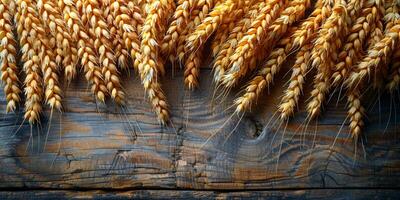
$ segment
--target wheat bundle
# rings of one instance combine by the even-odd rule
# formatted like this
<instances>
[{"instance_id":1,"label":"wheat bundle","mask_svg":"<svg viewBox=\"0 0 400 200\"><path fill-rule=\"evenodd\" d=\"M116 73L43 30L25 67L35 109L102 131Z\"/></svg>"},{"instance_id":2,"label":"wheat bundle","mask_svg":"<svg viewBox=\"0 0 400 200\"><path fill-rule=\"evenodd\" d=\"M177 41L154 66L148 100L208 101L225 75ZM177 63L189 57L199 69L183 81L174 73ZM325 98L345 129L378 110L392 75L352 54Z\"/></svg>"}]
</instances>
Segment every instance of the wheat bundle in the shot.
<instances>
[{"instance_id":1,"label":"wheat bundle","mask_svg":"<svg viewBox=\"0 0 400 200\"><path fill-rule=\"evenodd\" d=\"M304 89L306 78L313 80L313 88L308 97L306 109L308 113L307 121L319 118L330 92L344 88L348 106L349 131L356 140L360 136L364 124L363 89L386 89L391 93L398 89L400 82L400 34L400 1L396 0L305 0L139 0L132 1L124 0L0 0L0 61L1 77L7 102L6 112L14 111L21 102L21 90L25 90L25 119L32 124L39 121L44 100L52 109L62 110L61 77L69 83L77 76L84 76L97 100L104 103L109 96L120 106L127 104L121 78L130 67L139 75L147 96L161 124L169 124L170 112L166 97L162 89L161 79L166 72L166 66L172 66L174 70L177 63L184 68L184 85L192 91L200 84L200 70L205 50L209 42L213 59L214 83L228 92L233 87L246 86L243 92L233 103L236 113L248 112L266 88L272 87L275 78L291 56L295 62L289 69L291 74L277 109L281 120L289 120L295 113ZM21 57L16 55L21 50Z\"/></svg>"}]
</instances>

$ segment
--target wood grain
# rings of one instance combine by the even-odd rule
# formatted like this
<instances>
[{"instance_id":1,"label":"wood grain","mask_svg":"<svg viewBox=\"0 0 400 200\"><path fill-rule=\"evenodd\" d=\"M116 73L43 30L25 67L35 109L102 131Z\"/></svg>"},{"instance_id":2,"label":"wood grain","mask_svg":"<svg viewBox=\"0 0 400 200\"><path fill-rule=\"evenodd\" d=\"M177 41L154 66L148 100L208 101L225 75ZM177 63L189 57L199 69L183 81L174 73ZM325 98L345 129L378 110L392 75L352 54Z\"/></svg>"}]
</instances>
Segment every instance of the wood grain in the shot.
<instances>
[{"instance_id":1,"label":"wood grain","mask_svg":"<svg viewBox=\"0 0 400 200\"><path fill-rule=\"evenodd\" d=\"M51 123L47 142L45 147L45 140L49 125L48 111L44 117L41 126L32 128L22 120L22 113L12 114L0 114L0 189L78 189L87 190L116 189L128 190L141 189L235 190L254 189L260 190L271 189L298 189L291 194L302 196L305 189L316 188L371 188L370 193L378 193L380 188L398 188L400 179L400 141L396 138L399 132L400 114L399 106L389 102L400 102L396 99L392 101L384 94L379 102L373 95L365 101L371 104L369 111L369 120L364 135L363 146L350 140L345 120L346 111L344 102L340 101L337 106L335 95L327 106L323 117L317 122L309 123L306 130L304 120L306 115L302 105L295 118L286 124L282 124L273 117L286 79L280 76L268 95L264 95L253 110L239 121L240 116L233 116L230 107L233 98L239 91L233 91L225 98L213 99L213 88L210 69L204 69L201 75L200 88L194 92L184 91L182 76L166 77L162 82L172 110L172 124L168 127L163 127L158 124L155 116L145 98L143 89L138 79L132 77L124 79L124 86L128 96L129 105L123 109L116 107L112 102L102 105L95 102L83 80L78 81L65 89L64 114L54 113ZM211 191L197 194L194 190L189 195L202 195L216 197L221 194ZM287 198L283 192L265 192L266 196L278 194L277 200ZM131 196L143 197L145 192L126 192ZM0 110L5 110L5 103L3 99L0 103ZM15 195L11 192L3 192L0 196ZM335 194L345 198L345 195L334 190ZM248 192L252 198L259 193ZM56 194L69 193L55 190ZM35 191L33 195L41 195L40 191ZM366 195L361 191L357 191L361 196ZM176 193L170 192L171 199ZM31 195L28 190L24 195ZM325 193L317 190L319 195ZM387 191L388 197L393 197ZM228 197L235 197L224 193Z\"/></svg>"},{"instance_id":2,"label":"wood grain","mask_svg":"<svg viewBox=\"0 0 400 200\"><path fill-rule=\"evenodd\" d=\"M381 189L373 190L347 189L349 190L327 189L316 189L312 190L290 190L262 191L234 192L212 191L188 191L184 190L179 191L167 190L140 190L118 191L103 191L99 190L89 191L52 190L48 191L25 191L23 192L7 191L0 192L0 199L24 199L28 200L33 199L101 199L150 199L174 199L178 200L203 199L216 199L220 200L229 199L270 199L274 200L297 199L303 199L320 200L329 198L330 199L340 199L344 200L349 199L358 199L362 200L369 199L397 199L400 192L396 190L385 190Z\"/></svg>"}]
</instances>

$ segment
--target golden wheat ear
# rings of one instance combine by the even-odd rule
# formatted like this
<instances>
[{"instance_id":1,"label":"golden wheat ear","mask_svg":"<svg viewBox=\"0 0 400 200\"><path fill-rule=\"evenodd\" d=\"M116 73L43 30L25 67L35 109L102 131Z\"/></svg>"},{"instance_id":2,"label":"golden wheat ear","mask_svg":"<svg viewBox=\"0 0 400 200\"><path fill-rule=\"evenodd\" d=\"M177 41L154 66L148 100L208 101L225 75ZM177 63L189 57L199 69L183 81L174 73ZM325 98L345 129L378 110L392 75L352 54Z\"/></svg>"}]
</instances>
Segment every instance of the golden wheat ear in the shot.
<instances>
[{"instance_id":1,"label":"golden wheat ear","mask_svg":"<svg viewBox=\"0 0 400 200\"><path fill-rule=\"evenodd\" d=\"M90 20L89 27L89 31L90 35L94 37L93 45L98 55L99 60L99 64L102 70L102 75L108 91L115 103L119 105L125 105L125 94L122 88L120 81L120 75L116 63L116 58L113 52L113 45L111 41L111 34L109 30L107 21L104 18L102 7L106 5L105 2L94 0L83 0L82 3L85 10L86 18Z\"/></svg>"},{"instance_id":2,"label":"golden wheat ear","mask_svg":"<svg viewBox=\"0 0 400 200\"><path fill-rule=\"evenodd\" d=\"M398 6L397 1L393 1L391 5L386 8L385 17L386 23L385 32L383 38L375 42L369 46L368 50L367 55L358 65L354 67L354 70L350 73L348 78L345 83L349 88L353 88L365 81L372 74L376 75L385 71L390 57L394 50L398 44L399 40L400 22L400 16L398 13Z\"/></svg>"},{"instance_id":3,"label":"golden wheat ear","mask_svg":"<svg viewBox=\"0 0 400 200\"><path fill-rule=\"evenodd\" d=\"M196 27L200 26L208 15L211 10L216 2L215 0L212 0L208 1L197 1L196 4L195 8L191 10L191 14L190 19L186 27L177 39L177 43L176 50L175 52L170 54L169 58L171 62L178 61L178 63L183 65L185 63L190 51L187 48L187 39L195 30L196 32Z\"/></svg>"},{"instance_id":4,"label":"golden wheat ear","mask_svg":"<svg viewBox=\"0 0 400 200\"><path fill-rule=\"evenodd\" d=\"M230 66L230 58L234 52L234 50L237 46L238 43L243 37L250 27L252 23L255 19L260 8L265 7L265 2L260 2L250 7L247 12L243 17L238 19L240 21L236 21L224 25L229 25L229 28L224 30L222 27L218 31L215 36L212 49L215 56L213 68L214 72L214 81L219 85L223 77ZM227 41L221 41L225 39Z\"/></svg>"},{"instance_id":5,"label":"golden wheat ear","mask_svg":"<svg viewBox=\"0 0 400 200\"><path fill-rule=\"evenodd\" d=\"M296 38L291 35L298 30L298 27L289 27L295 22L299 20L303 16L306 9L310 4L310 1L291 1L286 8L282 12L280 17L268 28L270 31L266 37L266 41L270 41L272 43L277 40L286 32L286 37L280 40L277 46L270 54L265 65L261 68L256 76L249 83L243 96L235 100L236 107L236 111L239 112L245 111L249 109L252 102L256 100L264 88L269 86L273 81L274 77L279 70L293 48L293 43ZM229 87L231 81L226 82L229 77L231 70L229 70L225 76L223 82L228 84ZM284 20L289 19L291 20Z\"/></svg>"},{"instance_id":6,"label":"golden wheat ear","mask_svg":"<svg viewBox=\"0 0 400 200\"><path fill-rule=\"evenodd\" d=\"M45 100L51 109L56 109L61 111L62 107L62 94L59 82L59 64L64 61L63 59L70 60L71 54L70 48L72 43L70 35L66 30L62 18L55 1L47 0L43 1L39 0L36 5L41 22L40 27L42 28L37 30L38 36L38 52L41 59L41 66L45 90ZM48 32L50 32L52 37L48 37ZM52 49L56 49L55 53Z\"/></svg>"},{"instance_id":7,"label":"golden wheat ear","mask_svg":"<svg viewBox=\"0 0 400 200\"><path fill-rule=\"evenodd\" d=\"M174 12L172 21L169 26L165 36L164 37L161 46L161 50L164 55L168 57L176 51L177 43L179 38L185 30L192 17L192 15L191 10L196 9L197 3L196 1L186 0L179 0L177 3L177 7L175 11ZM175 60L171 60L172 63Z\"/></svg>"},{"instance_id":8,"label":"golden wheat ear","mask_svg":"<svg viewBox=\"0 0 400 200\"><path fill-rule=\"evenodd\" d=\"M111 0L108 2L104 3L102 8L103 12L103 17L107 20L109 30L112 40L113 51L115 55L116 63L119 71L129 72L128 69L128 62L130 62L130 54L126 45L125 44L123 37L124 30L120 28L120 27L116 22L117 17L120 17L124 9L124 12L129 11L129 8L127 7L127 3L122 0ZM125 25L130 25L129 23ZM129 14L126 15L129 16Z\"/></svg>"},{"instance_id":9,"label":"golden wheat ear","mask_svg":"<svg viewBox=\"0 0 400 200\"><path fill-rule=\"evenodd\" d=\"M227 88L231 87L236 84L239 79L246 75L249 70L249 66L251 63L255 64L255 62L251 62L251 59L255 57L257 51L260 44L264 41L267 36L267 32L270 26L277 17L279 16L280 12L285 5L286 1L276 0L268 1L266 5L259 10L259 14L255 20L253 21L251 26L246 33L239 42L233 53L230 58L230 65L229 69L223 77L222 82Z\"/></svg>"},{"instance_id":10,"label":"golden wheat ear","mask_svg":"<svg viewBox=\"0 0 400 200\"><path fill-rule=\"evenodd\" d=\"M28 34L36 31L32 28L41 29L41 23L35 10L37 6L30 0L17 0L17 10L15 18L17 25L17 31L22 54L21 59L23 63L23 70L26 75L24 82L25 86L24 88L25 94L25 110L24 119L28 121L32 125L39 121L40 115L42 111L43 92L44 94L42 83L43 81L41 71L41 59L39 55L41 44L37 34Z\"/></svg>"},{"instance_id":11,"label":"golden wheat ear","mask_svg":"<svg viewBox=\"0 0 400 200\"><path fill-rule=\"evenodd\" d=\"M83 11L83 2L80 0L76 0L72 1L68 0L59 1L59 7L62 9L63 17L66 22L66 27L71 34L72 40L77 42L77 50L78 61L83 69L84 74L85 78L90 86L92 92L97 100L104 103L105 99L108 95L108 91L104 81L101 69L99 66L98 59L94 45L94 41L91 37L85 22L87 21L85 15Z\"/></svg>"},{"instance_id":12,"label":"golden wheat ear","mask_svg":"<svg viewBox=\"0 0 400 200\"><path fill-rule=\"evenodd\" d=\"M199 79L201 63L202 55L202 48L197 51L190 54L186 61L185 65L184 80L185 85L189 90L193 90L199 86Z\"/></svg>"},{"instance_id":13,"label":"golden wheat ear","mask_svg":"<svg viewBox=\"0 0 400 200\"><path fill-rule=\"evenodd\" d=\"M15 14L16 3L12 0L1 0L0 4L0 62L1 80L4 85L4 94L5 94L7 103L6 108L6 112L14 112L21 100L20 94L21 96L20 81L18 76L20 70L17 65L17 44L16 39L14 33L14 29L13 18Z\"/></svg>"},{"instance_id":14,"label":"golden wheat ear","mask_svg":"<svg viewBox=\"0 0 400 200\"><path fill-rule=\"evenodd\" d=\"M138 59L140 52L140 38L139 34L144 21L141 9L138 2L129 1L125 0L117 0L112 3L111 7L111 11L114 15L113 24L118 30L119 37L121 37L123 44L132 60L133 64L132 65L136 72L138 71L138 64L139 60ZM123 62L123 60L119 59L118 58L119 62Z\"/></svg>"},{"instance_id":15,"label":"golden wheat ear","mask_svg":"<svg viewBox=\"0 0 400 200\"><path fill-rule=\"evenodd\" d=\"M227 41L232 39L236 36L239 36L238 41L250 26L252 20L256 18L259 10L265 5L265 1L261 0L247 0L238 5L238 8L229 14L225 19L219 26L215 31L213 39L211 44L212 54L213 57L216 57L221 50L222 45L226 43ZM245 31L243 25L246 25ZM232 34L236 35L233 38ZM241 31L237 30L241 28Z\"/></svg>"},{"instance_id":16,"label":"golden wheat ear","mask_svg":"<svg viewBox=\"0 0 400 200\"><path fill-rule=\"evenodd\" d=\"M310 41L310 37L311 38L316 34L327 18L331 15L332 11L333 3L329 0L320 0L316 2L315 8L308 18L305 19L301 24L299 28L293 35L293 49L297 49L300 48Z\"/></svg>"},{"instance_id":17,"label":"golden wheat ear","mask_svg":"<svg viewBox=\"0 0 400 200\"><path fill-rule=\"evenodd\" d=\"M311 13L309 17L300 23L299 29L294 32L292 38L292 52L300 49L296 55L296 59L295 63L291 69L292 73L291 77L288 84L288 87L285 91L278 109L280 112L280 117L282 120L286 120L293 115L298 104L299 99L302 92L305 79L310 67L311 55L314 45L314 41L318 33L319 29L323 26L325 22L330 16L332 12L333 2L329 1L321 0L315 4L315 10Z\"/></svg>"},{"instance_id":18,"label":"golden wheat ear","mask_svg":"<svg viewBox=\"0 0 400 200\"><path fill-rule=\"evenodd\" d=\"M348 92L347 96L348 110L348 116L350 123L349 128L350 126L350 134L351 134L353 138L357 139L361 135L364 124L363 118L365 114L365 110L363 106L361 104L361 99L360 88L356 88Z\"/></svg>"},{"instance_id":19,"label":"golden wheat ear","mask_svg":"<svg viewBox=\"0 0 400 200\"><path fill-rule=\"evenodd\" d=\"M296 55L296 59L295 63L291 69L292 73L291 77L288 84L288 88L285 91L278 109L280 112L280 118L283 120L287 120L290 116L294 115L297 106L301 95L302 94L306 76L309 69L309 65L311 54L311 50L314 44L310 43L304 45L299 51Z\"/></svg>"},{"instance_id":20,"label":"golden wheat ear","mask_svg":"<svg viewBox=\"0 0 400 200\"><path fill-rule=\"evenodd\" d=\"M353 66L361 59L364 53L364 48L370 39L373 38L375 33L377 32L381 25L380 19L383 17L380 11L383 7L383 1L367 1L364 5L360 14L350 29L349 33L346 37L347 39L338 55L338 62L335 66L334 71L332 75L332 87L338 86L343 80L347 78L348 74Z\"/></svg>"},{"instance_id":21,"label":"golden wheat ear","mask_svg":"<svg viewBox=\"0 0 400 200\"><path fill-rule=\"evenodd\" d=\"M331 90L331 76L333 72L334 65L337 59L338 53L342 45L342 38L348 34L348 29L351 24L351 18L358 12L359 8L362 4L358 1L351 1L347 2L342 0L336 2L332 10L332 13L330 17L326 19L320 30L316 39L314 47L311 54L311 66L317 70L314 80L314 87L310 95L311 96L307 104L308 117L310 120L319 116L322 110L323 105L325 102L327 93Z\"/></svg>"},{"instance_id":22,"label":"golden wheat ear","mask_svg":"<svg viewBox=\"0 0 400 200\"><path fill-rule=\"evenodd\" d=\"M158 45L161 40L158 35L166 29L166 23L165 18L169 16L174 11L170 9L170 5L168 5L156 0L151 0L146 6L146 11L147 15L144 22L141 32L141 52L139 68L139 72L144 88L156 114L161 123L166 124L169 119L169 113L166 99L162 91L158 78L164 71L164 67L160 55L160 50Z\"/></svg>"},{"instance_id":23,"label":"golden wheat ear","mask_svg":"<svg viewBox=\"0 0 400 200\"><path fill-rule=\"evenodd\" d=\"M77 49L76 44L73 40L69 31L66 27L61 8L58 5L58 1L54 0L37 0L37 8L39 16L47 32L49 32L52 38L48 38L52 43L54 39L55 50L54 55L56 64L62 66L67 83L70 83L75 77L77 73L76 67L78 58L77 55Z\"/></svg>"},{"instance_id":24,"label":"golden wheat ear","mask_svg":"<svg viewBox=\"0 0 400 200\"><path fill-rule=\"evenodd\" d=\"M222 3L216 5L206 18L205 17L201 24L196 27L194 32L189 35L186 40L186 48L191 51L194 51L202 46L207 40L214 32L224 19L227 16L235 9L237 8L239 1L229 0L227 0Z\"/></svg>"},{"instance_id":25,"label":"golden wheat ear","mask_svg":"<svg viewBox=\"0 0 400 200\"><path fill-rule=\"evenodd\" d=\"M266 45L269 44L273 44L281 38L285 33L289 33L288 37L280 41L280 47L272 52L267 60L266 65L261 68L259 75L264 75L267 81L267 85L273 81L273 76L279 71L282 64L291 50L293 41L291 34L299 28L291 25L298 21L304 16L306 8L310 7L310 2L307 0L296 0L288 3L280 15L271 25L268 29L267 34L265 37L265 41L260 42ZM235 71L234 63L231 68L227 72L222 81L226 86L230 87L236 84L242 77L246 76L246 72L252 70L255 65L248 67L248 70L246 70L247 67L243 68L244 70Z\"/></svg>"}]
</instances>

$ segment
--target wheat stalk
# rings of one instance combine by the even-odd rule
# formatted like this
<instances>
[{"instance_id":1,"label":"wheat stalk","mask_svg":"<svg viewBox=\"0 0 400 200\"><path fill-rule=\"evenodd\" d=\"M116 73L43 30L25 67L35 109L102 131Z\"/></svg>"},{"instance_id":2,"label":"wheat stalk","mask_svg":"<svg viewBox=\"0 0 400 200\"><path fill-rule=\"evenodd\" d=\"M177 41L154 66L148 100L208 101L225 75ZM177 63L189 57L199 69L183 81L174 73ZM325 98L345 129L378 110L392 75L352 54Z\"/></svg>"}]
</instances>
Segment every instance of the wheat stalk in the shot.
<instances>
[{"instance_id":1,"label":"wheat stalk","mask_svg":"<svg viewBox=\"0 0 400 200\"><path fill-rule=\"evenodd\" d=\"M24 82L25 86L24 90L26 99L25 104L25 113L24 118L29 121L30 125L36 123L39 119L42 109L43 93L41 69L40 68L40 59L38 51L38 38L36 33L35 35L37 29L41 29L41 23L38 17L35 9L36 5L30 0L17 0L17 12L15 17L17 25L17 31L19 38L19 42L21 47L23 66L23 70L26 75Z\"/></svg>"},{"instance_id":2,"label":"wheat stalk","mask_svg":"<svg viewBox=\"0 0 400 200\"><path fill-rule=\"evenodd\" d=\"M14 112L21 100L20 96L21 90L19 85L20 81L18 76L19 72L16 61L17 51L17 45L13 31L13 18L15 14L15 9L16 5L14 0L0 0L0 63L1 79L4 85L4 92L6 97L7 103L6 108L6 112Z\"/></svg>"},{"instance_id":3,"label":"wheat stalk","mask_svg":"<svg viewBox=\"0 0 400 200\"><path fill-rule=\"evenodd\" d=\"M393 9L389 7L386 11L385 16L387 23L384 36L381 40L370 46L368 50L367 55L354 69L349 75L349 77L346 81L347 86L352 88L357 86L357 85L365 80L369 75L378 71L380 71L376 69L384 70L382 66L387 64L388 59L397 45L399 39L400 23L400 16L397 11L397 9ZM393 1L394 6L397 7L398 6L396 1Z\"/></svg>"},{"instance_id":4,"label":"wheat stalk","mask_svg":"<svg viewBox=\"0 0 400 200\"><path fill-rule=\"evenodd\" d=\"M85 13L89 23L89 29L90 35L95 37L93 43L96 50L99 56L99 62L102 69L102 73L108 90L111 96L117 104L121 105L125 105L125 93L123 92L117 67L115 63L116 62L116 58L112 50L113 46L111 40L111 35L108 29L107 22L104 18L103 12L101 8L103 2L96 0L83 0L84 13Z\"/></svg>"},{"instance_id":5,"label":"wheat stalk","mask_svg":"<svg viewBox=\"0 0 400 200\"><path fill-rule=\"evenodd\" d=\"M280 116L283 121L287 119L294 114L295 109L298 104L300 96L302 93L306 75L307 73L311 56L311 52L313 44L309 42L304 44L296 55L296 59L295 63L291 69L292 73L289 82L288 87L285 91L278 109L281 114Z\"/></svg>"},{"instance_id":6,"label":"wheat stalk","mask_svg":"<svg viewBox=\"0 0 400 200\"><path fill-rule=\"evenodd\" d=\"M274 20L279 15L281 9L284 5L286 1L278 0L267 1L269 2L258 12L260 13L254 21L253 21L251 26L244 36L239 42L234 52L230 58L230 64L231 66L228 72L223 76L222 83L228 87L232 86L242 77L247 73L248 69L245 65L249 63L249 60L255 55L258 44L265 40L267 30Z\"/></svg>"},{"instance_id":7,"label":"wheat stalk","mask_svg":"<svg viewBox=\"0 0 400 200\"><path fill-rule=\"evenodd\" d=\"M353 25L350 29L346 42L343 46L341 51L338 55L339 62L336 64L332 78L332 86L337 86L347 75L352 66L359 61L363 54L365 44L368 39L371 32L375 30L376 24L378 24L381 18L380 11L383 6L383 1L368 1L364 6L359 17L358 17Z\"/></svg>"}]
</instances>

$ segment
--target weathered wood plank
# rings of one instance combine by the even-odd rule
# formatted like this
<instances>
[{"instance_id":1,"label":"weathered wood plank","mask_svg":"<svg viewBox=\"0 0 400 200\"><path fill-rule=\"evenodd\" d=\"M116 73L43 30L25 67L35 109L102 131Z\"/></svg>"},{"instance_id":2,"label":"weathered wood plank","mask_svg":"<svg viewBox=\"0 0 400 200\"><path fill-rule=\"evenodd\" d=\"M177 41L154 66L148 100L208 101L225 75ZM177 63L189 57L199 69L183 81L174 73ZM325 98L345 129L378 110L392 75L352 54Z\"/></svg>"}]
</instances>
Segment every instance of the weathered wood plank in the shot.
<instances>
[{"instance_id":1,"label":"weathered wood plank","mask_svg":"<svg viewBox=\"0 0 400 200\"><path fill-rule=\"evenodd\" d=\"M365 157L360 142L355 153L354 143L347 139L348 135L346 126L341 130L346 114L343 101L336 107L335 100L327 106L325 115L316 123L310 123L307 130L303 132L305 114L304 109L300 108L299 113L285 128L271 120L282 91L283 78L272 88L270 95L266 95L258 102L259 106L252 113L245 115L238 125L239 117L234 115L230 120L232 98L237 91L232 92L226 100L214 102L215 106L211 106L212 91L210 70L205 70L202 74L201 86L196 92L189 92L183 89L182 77L178 75L173 78L168 77L163 80L163 85L171 105L173 124L169 127L160 127L145 98L143 89L138 80L133 78L124 81L130 103L124 111L116 107L111 102L106 105L96 105L83 80L79 81L66 90L64 107L65 111L62 115L55 113L52 119L46 149L44 146L48 124L45 119L40 127L35 127L31 130L28 124L24 123L14 137L13 134L22 122L22 113L8 115L0 114L0 188L45 188L52 189L151 188L214 189L234 189L333 188L359 187L361 188L399 188L400 174L400 142L397 138L400 111L399 106L390 106L388 98L382 100L379 106L373 106L369 111L369 121L364 137ZM336 135L342 131L332 148ZM4 100L0 104L0 109L4 110ZM205 146L208 137L214 135ZM370 99L371 104L376 100Z\"/></svg>"},{"instance_id":2,"label":"weathered wood plank","mask_svg":"<svg viewBox=\"0 0 400 200\"><path fill-rule=\"evenodd\" d=\"M172 190L139 190L117 191L103 191L99 190L83 191L64 190L24 191L6 191L0 192L0 199L24 199L28 200L33 199L61 199L98 199L100 200L107 199L174 199L178 200L183 199L187 200L194 199L217 199L221 200L226 199L269 199L274 200L297 199L309 199L313 200L328 199L354 200L355 199L365 200L372 199L397 199L400 194L399 190L373 189L366 190L356 189L348 189L344 190L336 189L314 189L310 190L283 190L261 191L234 192L212 191L192 191L180 190L176 191Z\"/></svg>"}]
</instances>

